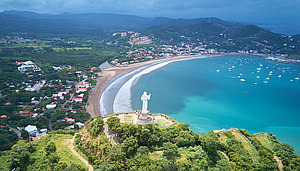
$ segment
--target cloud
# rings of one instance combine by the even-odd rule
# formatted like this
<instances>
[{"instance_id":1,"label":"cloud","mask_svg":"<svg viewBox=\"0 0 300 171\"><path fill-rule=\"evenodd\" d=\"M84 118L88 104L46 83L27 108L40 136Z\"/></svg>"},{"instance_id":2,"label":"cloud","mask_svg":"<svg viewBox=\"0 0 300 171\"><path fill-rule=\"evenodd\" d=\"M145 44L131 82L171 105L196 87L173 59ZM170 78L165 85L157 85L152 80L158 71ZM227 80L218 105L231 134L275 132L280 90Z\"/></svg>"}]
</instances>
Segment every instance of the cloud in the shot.
<instances>
[{"instance_id":1,"label":"cloud","mask_svg":"<svg viewBox=\"0 0 300 171\"><path fill-rule=\"evenodd\" d=\"M160 13L173 12L175 16L176 11L186 11L188 14L190 9L194 12L204 12L208 13L208 11L219 13L223 12L226 13L231 13L248 12L261 10L270 12L271 9L277 10L276 13L280 13L282 9L295 9L300 6L300 0L291 0L287 1L277 0L211 0L163 0L1 0L0 5L0 10L8 10L12 9L17 10L29 10L46 13L61 12L69 12L76 11L81 12L85 11L98 12L109 12L116 13L120 12L127 13L138 13L142 14L145 13L149 14L154 13Z\"/></svg>"},{"instance_id":2,"label":"cloud","mask_svg":"<svg viewBox=\"0 0 300 171\"><path fill-rule=\"evenodd\" d=\"M286 1L278 0L174 0L97 0L0 0L0 11L7 10L18 10L22 11L27 10L42 13L54 13L56 14L65 12L76 13L90 12L107 13L112 13L129 14L152 17L162 16L176 18L188 18L211 17L216 17L227 20L236 21L262 22L267 23L299 23L297 18L300 18L300 0L290 0Z\"/></svg>"}]
</instances>

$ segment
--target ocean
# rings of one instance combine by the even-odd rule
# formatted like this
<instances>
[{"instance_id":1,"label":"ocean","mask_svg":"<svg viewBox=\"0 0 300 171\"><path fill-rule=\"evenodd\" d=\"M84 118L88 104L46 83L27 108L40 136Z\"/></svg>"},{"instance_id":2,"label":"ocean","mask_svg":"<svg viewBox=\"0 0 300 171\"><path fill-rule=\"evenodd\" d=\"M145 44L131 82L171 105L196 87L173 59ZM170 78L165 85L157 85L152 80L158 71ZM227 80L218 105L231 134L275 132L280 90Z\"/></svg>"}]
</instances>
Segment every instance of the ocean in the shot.
<instances>
[{"instance_id":1,"label":"ocean","mask_svg":"<svg viewBox=\"0 0 300 171\"><path fill-rule=\"evenodd\" d=\"M131 101L133 110L141 109L141 102L140 97L144 90L151 94L151 98L149 102L149 110L153 113L163 113L169 115L180 122L186 123L190 123L190 129L199 134L203 133L207 133L213 130L236 128L245 129L252 133L266 132L275 134L278 140L293 145L296 153L300 154L300 106L299 102L300 98L300 64L295 64L291 63L287 64L267 60L261 57L253 56L221 56L217 57L213 57L172 62L157 69L142 75L134 84L131 88Z\"/></svg>"}]
</instances>

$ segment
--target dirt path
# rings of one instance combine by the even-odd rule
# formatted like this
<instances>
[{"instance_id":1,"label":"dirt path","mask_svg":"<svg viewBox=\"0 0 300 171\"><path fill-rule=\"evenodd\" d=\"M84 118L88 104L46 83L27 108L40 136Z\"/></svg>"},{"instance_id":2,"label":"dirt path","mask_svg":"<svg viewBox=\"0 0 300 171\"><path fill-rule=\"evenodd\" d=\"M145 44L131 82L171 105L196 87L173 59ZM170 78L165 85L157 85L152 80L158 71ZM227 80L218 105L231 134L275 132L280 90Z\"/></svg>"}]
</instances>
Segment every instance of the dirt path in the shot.
<instances>
[{"instance_id":1,"label":"dirt path","mask_svg":"<svg viewBox=\"0 0 300 171\"><path fill-rule=\"evenodd\" d=\"M75 134L72 139L66 139L65 142L67 146L74 155L79 159L88 167L88 171L93 171L93 168L91 164L89 164L89 162L81 156L79 156L81 155L74 150L74 144L73 146L75 135L77 134Z\"/></svg>"},{"instance_id":2,"label":"dirt path","mask_svg":"<svg viewBox=\"0 0 300 171\"><path fill-rule=\"evenodd\" d=\"M277 161L278 167L280 171L284 171L284 167L281 160L276 156L274 156L274 159Z\"/></svg>"}]
</instances>

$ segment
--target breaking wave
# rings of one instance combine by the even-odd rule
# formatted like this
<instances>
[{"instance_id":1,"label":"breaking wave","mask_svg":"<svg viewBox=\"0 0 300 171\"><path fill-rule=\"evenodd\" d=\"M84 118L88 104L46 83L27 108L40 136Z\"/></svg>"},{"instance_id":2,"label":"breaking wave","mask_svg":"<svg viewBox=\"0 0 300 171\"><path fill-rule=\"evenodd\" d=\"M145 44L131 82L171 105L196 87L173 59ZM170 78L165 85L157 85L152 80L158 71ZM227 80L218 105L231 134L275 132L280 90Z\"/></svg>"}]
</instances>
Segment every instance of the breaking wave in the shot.
<instances>
[{"instance_id":1,"label":"breaking wave","mask_svg":"<svg viewBox=\"0 0 300 171\"><path fill-rule=\"evenodd\" d=\"M167 61L157 64L153 66L148 67L140 72L139 72L131 77L119 90L115 97L113 105L113 112L115 113L128 112L132 112L133 110L131 100L131 88L137 81L141 76L149 73L155 70L165 66L173 62L180 61L195 59L204 58L208 56L202 56L200 57L186 58L178 59Z\"/></svg>"}]
</instances>

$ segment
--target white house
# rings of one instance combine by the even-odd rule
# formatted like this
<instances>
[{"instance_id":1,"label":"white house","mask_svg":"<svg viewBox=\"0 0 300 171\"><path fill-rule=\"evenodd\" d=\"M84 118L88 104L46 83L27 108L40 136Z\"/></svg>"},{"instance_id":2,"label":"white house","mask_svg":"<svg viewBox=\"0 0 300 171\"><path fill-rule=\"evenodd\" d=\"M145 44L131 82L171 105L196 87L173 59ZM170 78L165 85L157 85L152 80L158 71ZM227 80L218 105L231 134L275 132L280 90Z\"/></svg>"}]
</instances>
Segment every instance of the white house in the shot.
<instances>
[{"instance_id":1,"label":"white house","mask_svg":"<svg viewBox=\"0 0 300 171\"><path fill-rule=\"evenodd\" d=\"M47 106L46 104L46 109L50 110L51 109L55 109L57 105L55 104L48 104Z\"/></svg>"},{"instance_id":2,"label":"white house","mask_svg":"<svg viewBox=\"0 0 300 171\"><path fill-rule=\"evenodd\" d=\"M37 132L37 127L32 125L27 125L29 126L25 127L25 130L30 134L38 133Z\"/></svg>"},{"instance_id":3,"label":"white house","mask_svg":"<svg viewBox=\"0 0 300 171\"><path fill-rule=\"evenodd\" d=\"M74 123L80 127L78 128L83 128L84 126L84 124L79 122L76 122L78 123Z\"/></svg>"}]
</instances>

